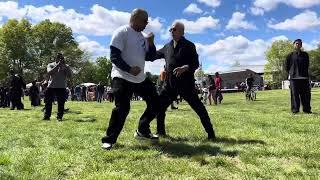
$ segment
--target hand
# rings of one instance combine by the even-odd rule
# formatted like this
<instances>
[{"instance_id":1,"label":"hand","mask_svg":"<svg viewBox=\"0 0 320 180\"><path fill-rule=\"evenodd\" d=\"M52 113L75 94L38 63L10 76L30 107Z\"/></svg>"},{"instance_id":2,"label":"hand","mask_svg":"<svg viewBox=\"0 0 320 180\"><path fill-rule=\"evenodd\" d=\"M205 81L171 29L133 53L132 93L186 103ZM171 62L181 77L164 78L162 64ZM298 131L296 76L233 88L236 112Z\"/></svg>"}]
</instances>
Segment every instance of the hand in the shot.
<instances>
[{"instance_id":1,"label":"hand","mask_svg":"<svg viewBox=\"0 0 320 180\"><path fill-rule=\"evenodd\" d=\"M185 66L178 67L173 70L173 74L177 76L175 77L180 77L182 73L186 72L189 68L189 66L187 65L183 65Z\"/></svg>"},{"instance_id":2,"label":"hand","mask_svg":"<svg viewBox=\"0 0 320 180\"><path fill-rule=\"evenodd\" d=\"M146 38L149 44L149 45L153 45L154 43L154 37L155 37L153 33L151 32L147 34Z\"/></svg>"},{"instance_id":3,"label":"hand","mask_svg":"<svg viewBox=\"0 0 320 180\"><path fill-rule=\"evenodd\" d=\"M131 74L135 76L136 76L141 72L141 68L137 66L133 66L133 68L132 66L129 72Z\"/></svg>"}]
</instances>

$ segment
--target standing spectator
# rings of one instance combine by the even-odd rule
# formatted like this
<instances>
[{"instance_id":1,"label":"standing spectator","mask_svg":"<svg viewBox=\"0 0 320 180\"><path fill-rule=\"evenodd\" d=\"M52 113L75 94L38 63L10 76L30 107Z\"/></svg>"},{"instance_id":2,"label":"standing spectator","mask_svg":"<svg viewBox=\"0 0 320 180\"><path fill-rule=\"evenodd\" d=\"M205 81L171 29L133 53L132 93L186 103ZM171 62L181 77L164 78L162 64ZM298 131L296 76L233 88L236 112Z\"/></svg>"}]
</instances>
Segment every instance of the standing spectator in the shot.
<instances>
[{"instance_id":1,"label":"standing spectator","mask_svg":"<svg viewBox=\"0 0 320 180\"><path fill-rule=\"evenodd\" d=\"M87 101L87 95L88 91L86 90L88 90L86 86L82 86L81 91L81 101Z\"/></svg>"},{"instance_id":2,"label":"standing spectator","mask_svg":"<svg viewBox=\"0 0 320 180\"><path fill-rule=\"evenodd\" d=\"M29 90L29 97L31 102L31 106L39 106L40 102L39 97L40 97L39 93L39 89L37 85L36 86L36 81L35 79L32 83L32 85Z\"/></svg>"},{"instance_id":3,"label":"standing spectator","mask_svg":"<svg viewBox=\"0 0 320 180\"><path fill-rule=\"evenodd\" d=\"M5 91L3 86L1 84L0 86L0 107L3 107L4 109L5 105Z\"/></svg>"},{"instance_id":4,"label":"standing spectator","mask_svg":"<svg viewBox=\"0 0 320 180\"><path fill-rule=\"evenodd\" d=\"M152 134L150 130L150 123L156 115L159 103L158 96L156 89L153 83L150 79L145 77L144 69L145 65L145 57L148 50L148 42L141 32L143 31L148 23L148 15L146 11L142 9L135 9L131 14L130 21L130 25L122 26L115 31L111 40L110 47L111 52L110 54L110 58L113 64L111 75L112 77L112 88L115 99L115 107L112 112L106 134L106 136L102 138L102 148L106 149L110 149L116 141L124 125L125 121L130 109L130 101L133 94L134 93L142 97L146 102L147 106L145 111L140 118L139 124L134 136L138 139L158 140L158 136Z\"/></svg>"},{"instance_id":5,"label":"standing spectator","mask_svg":"<svg viewBox=\"0 0 320 180\"><path fill-rule=\"evenodd\" d=\"M253 75L250 73L246 79L245 81L246 85L246 94L248 95L251 90L253 86L254 80Z\"/></svg>"},{"instance_id":6,"label":"standing spectator","mask_svg":"<svg viewBox=\"0 0 320 180\"><path fill-rule=\"evenodd\" d=\"M81 88L78 84L75 88L75 90L76 100L79 101L81 100Z\"/></svg>"},{"instance_id":7,"label":"standing spectator","mask_svg":"<svg viewBox=\"0 0 320 180\"><path fill-rule=\"evenodd\" d=\"M216 89L216 99L218 100L216 100L220 105L223 99L223 97L221 91L221 87L222 79L218 72L216 72L215 75L215 80L214 78Z\"/></svg>"},{"instance_id":8,"label":"standing spectator","mask_svg":"<svg viewBox=\"0 0 320 180\"><path fill-rule=\"evenodd\" d=\"M212 100L213 100L215 105L217 105L216 92L216 88L214 80L212 76L210 75L209 74L207 78L208 84L208 88L209 92L208 96L209 104L210 105L212 104Z\"/></svg>"},{"instance_id":9,"label":"standing spectator","mask_svg":"<svg viewBox=\"0 0 320 180\"><path fill-rule=\"evenodd\" d=\"M56 58L55 62L48 64L47 69L47 70L49 77L48 85L47 89L45 93L45 109L44 116L43 120L50 120L50 118L52 110L52 104L54 101L55 97L56 97L58 104L57 120L60 121L62 120L64 112L64 106L66 99L66 78L71 76L71 70L70 68L65 62L64 56L60 53L58 53L56 57Z\"/></svg>"},{"instance_id":10,"label":"standing spectator","mask_svg":"<svg viewBox=\"0 0 320 180\"><path fill-rule=\"evenodd\" d=\"M289 76L290 83L291 101L291 109L292 113L298 113L300 108L300 100L301 100L303 108L303 112L308 113L312 113L311 110L310 102L311 98L311 93L309 79L309 57L308 53L301 50L302 46L302 40L300 39L296 39L293 43L293 44L295 51L291 52L287 57L285 61L285 70L288 72Z\"/></svg>"},{"instance_id":11,"label":"standing spectator","mask_svg":"<svg viewBox=\"0 0 320 180\"><path fill-rule=\"evenodd\" d=\"M102 83L100 81L99 84L97 86L97 100L100 104L102 101L103 96L104 92L104 86L100 84Z\"/></svg>"},{"instance_id":12,"label":"standing spectator","mask_svg":"<svg viewBox=\"0 0 320 180\"><path fill-rule=\"evenodd\" d=\"M11 73L9 84L10 90L11 110L14 110L16 107L19 111L20 110L24 109L24 106L21 100L22 94L23 96L23 89L26 89L26 85L23 79L20 75L16 74L15 74L13 70L10 70L10 75Z\"/></svg>"}]
</instances>

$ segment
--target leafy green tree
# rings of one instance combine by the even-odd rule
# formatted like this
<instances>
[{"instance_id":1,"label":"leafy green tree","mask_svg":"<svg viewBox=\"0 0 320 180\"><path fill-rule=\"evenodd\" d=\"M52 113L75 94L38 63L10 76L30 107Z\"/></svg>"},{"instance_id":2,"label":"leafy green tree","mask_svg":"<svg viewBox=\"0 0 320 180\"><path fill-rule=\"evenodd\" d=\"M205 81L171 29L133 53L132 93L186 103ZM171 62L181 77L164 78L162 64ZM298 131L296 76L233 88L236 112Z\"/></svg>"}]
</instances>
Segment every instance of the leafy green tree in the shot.
<instances>
[{"instance_id":1,"label":"leafy green tree","mask_svg":"<svg viewBox=\"0 0 320 180\"><path fill-rule=\"evenodd\" d=\"M314 50L309 51L310 65L309 70L310 70L309 72L311 76L312 81L313 80L318 80L319 82L320 78L320 45L318 45L318 48Z\"/></svg>"},{"instance_id":2,"label":"leafy green tree","mask_svg":"<svg viewBox=\"0 0 320 180\"><path fill-rule=\"evenodd\" d=\"M293 51L293 46L291 41L287 40L279 40L272 43L271 47L267 49L266 53L267 63L265 66L265 75L264 79L267 81L271 82L277 86L279 87L281 84L281 82L287 78L287 74L284 69L283 66L286 58L289 53Z\"/></svg>"},{"instance_id":3,"label":"leafy green tree","mask_svg":"<svg viewBox=\"0 0 320 180\"><path fill-rule=\"evenodd\" d=\"M35 64L36 69L39 73L38 77L42 78L45 73L46 75L46 68L47 64L54 61L54 57L58 52L62 52L66 59L66 61L70 66L74 72L79 72L84 63L89 60L90 57L86 53L79 49L78 44L75 40L73 36L71 28L63 24L55 22L50 22L50 20L45 20L35 25L32 29L33 50L32 52L36 59Z\"/></svg>"},{"instance_id":4,"label":"leafy green tree","mask_svg":"<svg viewBox=\"0 0 320 180\"><path fill-rule=\"evenodd\" d=\"M9 64L12 68L21 73L23 73L24 68L30 68L32 63L32 57L30 53L30 43L31 45L30 35L32 31L31 29L31 25L28 20L24 19L23 19L19 22L20 21L13 19L9 19L8 22L3 25L0 32L1 34L1 40L3 44L4 48L4 53L8 59L9 60Z\"/></svg>"},{"instance_id":5,"label":"leafy green tree","mask_svg":"<svg viewBox=\"0 0 320 180\"><path fill-rule=\"evenodd\" d=\"M111 60L110 60L105 57L98 57L96 60L97 69L96 74L96 81L94 82L100 82L104 85L110 85L111 83L111 76L112 64Z\"/></svg>"}]
</instances>

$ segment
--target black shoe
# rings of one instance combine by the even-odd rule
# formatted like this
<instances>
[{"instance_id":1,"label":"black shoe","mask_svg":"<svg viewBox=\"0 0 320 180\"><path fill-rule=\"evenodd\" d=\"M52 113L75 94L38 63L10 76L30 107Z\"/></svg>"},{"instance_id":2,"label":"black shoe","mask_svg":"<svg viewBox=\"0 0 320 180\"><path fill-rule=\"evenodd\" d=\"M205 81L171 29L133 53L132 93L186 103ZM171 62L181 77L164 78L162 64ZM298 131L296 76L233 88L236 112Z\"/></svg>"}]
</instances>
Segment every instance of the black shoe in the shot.
<instances>
[{"instance_id":1,"label":"black shoe","mask_svg":"<svg viewBox=\"0 0 320 180\"><path fill-rule=\"evenodd\" d=\"M216 139L215 133L214 132L209 134L208 135L208 140L211 141Z\"/></svg>"},{"instance_id":2,"label":"black shoe","mask_svg":"<svg viewBox=\"0 0 320 180\"><path fill-rule=\"evenodd\" d=\"M140 133L137 129L134 135L135 138L139 140L158 140L159 138L160 137L151 133L148 134L144 134Z\"/></svg>"},{"instance_id":3,"label":"black shoe","mask_svg":"<svg viewBox=\"0 0 320 180\"><path fill-rule=\"evenodd\" d=\"M45 117L41 120L50 120L50 117Z\"/></svg>"},{"instance_id":4,"label":"black shoe","mask_svg":"<svg viewBox=\"0 0 320 180\"><path fill-rule=\"evenodd\" d=\"M299 111L292 111L293 114L295 114L299 113Z\"/></svg>"},{"instance_id":5,"label":"black shoe","mask_svg":"<svg viewBox=\"0 0 320 180\"><path fill-rule=\"evenodd\" d=\"M57 117L58 122L59 121L62 121L62 117Z\"/></svg>"}]
</instances>

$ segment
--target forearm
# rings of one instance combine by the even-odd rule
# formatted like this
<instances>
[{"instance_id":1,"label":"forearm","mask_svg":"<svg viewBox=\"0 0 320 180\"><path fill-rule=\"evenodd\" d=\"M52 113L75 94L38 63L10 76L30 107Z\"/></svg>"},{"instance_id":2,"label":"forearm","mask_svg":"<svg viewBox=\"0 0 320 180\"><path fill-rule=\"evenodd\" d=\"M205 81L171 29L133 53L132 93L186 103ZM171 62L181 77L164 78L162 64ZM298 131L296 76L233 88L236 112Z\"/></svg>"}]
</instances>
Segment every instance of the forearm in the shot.
<instances>
[{"instance_id":1,"label":"forearm","mask_svg":"<svg viewBox=\"0 0 320 180\"><path fill-rule=\"evenodd\" d=\"M118 49L112 46L110 46L111 53L110 54L110 58L112 63L116 66L122 70L126 72L129 72L131 68L122 58L121 55L121 51Z\"/></svg>"}]
</instances>

